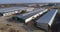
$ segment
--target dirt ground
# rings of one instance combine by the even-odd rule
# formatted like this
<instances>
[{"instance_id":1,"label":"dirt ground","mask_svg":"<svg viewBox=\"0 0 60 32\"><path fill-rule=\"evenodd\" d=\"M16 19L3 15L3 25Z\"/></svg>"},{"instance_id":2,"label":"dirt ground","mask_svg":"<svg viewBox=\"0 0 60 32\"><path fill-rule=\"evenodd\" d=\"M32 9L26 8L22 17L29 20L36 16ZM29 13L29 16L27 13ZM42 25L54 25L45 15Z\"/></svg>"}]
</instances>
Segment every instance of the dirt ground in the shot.
<instances>
[{"instance_id":1,"label":"dirt ground","mask_svg":"<svg viewBox=\"0 0 60 32\"><path fill-rule=\"evenodd\" d=\"M0 32L44 32L44 31L34 27L33 24L33 22L31 22L27 25L23 25L25 24L23 23L12 21L10 22L5 19L7 19L11 17L6 17L2 16L1 18L0 16Z\"/></svg>"}]
</instances>

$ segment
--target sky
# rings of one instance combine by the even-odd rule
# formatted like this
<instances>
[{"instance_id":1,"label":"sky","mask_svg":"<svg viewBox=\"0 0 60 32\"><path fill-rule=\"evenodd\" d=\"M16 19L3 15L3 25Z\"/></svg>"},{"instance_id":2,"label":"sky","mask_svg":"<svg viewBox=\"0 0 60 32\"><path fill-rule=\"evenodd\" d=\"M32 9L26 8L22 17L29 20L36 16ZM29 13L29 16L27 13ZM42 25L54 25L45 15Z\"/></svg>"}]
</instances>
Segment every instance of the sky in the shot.
<instances>
[{"instance_id":1,"label":"sky","mask_svg":"<svg viewBox=\"0 0 60 32\"><path fill-rule=\"evenodd\" d=\"M47 3L52 2L50 3L56 2L60 2L60 0L0 0L0 4L7 4L11 3L9 4L14 3Z\"/></svg>"}]
</instances>

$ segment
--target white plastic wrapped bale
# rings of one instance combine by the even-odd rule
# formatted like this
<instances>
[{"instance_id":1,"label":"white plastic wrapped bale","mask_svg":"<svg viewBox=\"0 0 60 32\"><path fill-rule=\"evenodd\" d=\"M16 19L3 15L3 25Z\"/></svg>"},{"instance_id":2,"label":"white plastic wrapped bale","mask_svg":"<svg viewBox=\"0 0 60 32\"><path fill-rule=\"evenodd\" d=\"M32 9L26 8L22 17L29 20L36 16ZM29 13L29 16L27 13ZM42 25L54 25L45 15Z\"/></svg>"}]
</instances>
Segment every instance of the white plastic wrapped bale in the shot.
<instances>
[{"instance_id":1,"label":"white plastic wrapped bale","mask_svg":"<svg viewBox=\"0 0 60 32\"><path fill-rule=\"evenodd\" d=\"M53 9L49 11L44 15L37 20L36 21L36 26L46 30L48 30L48 25L51 27L52 24L56 15L58 11L59 10Z\"/></svg>"}]
</instances>

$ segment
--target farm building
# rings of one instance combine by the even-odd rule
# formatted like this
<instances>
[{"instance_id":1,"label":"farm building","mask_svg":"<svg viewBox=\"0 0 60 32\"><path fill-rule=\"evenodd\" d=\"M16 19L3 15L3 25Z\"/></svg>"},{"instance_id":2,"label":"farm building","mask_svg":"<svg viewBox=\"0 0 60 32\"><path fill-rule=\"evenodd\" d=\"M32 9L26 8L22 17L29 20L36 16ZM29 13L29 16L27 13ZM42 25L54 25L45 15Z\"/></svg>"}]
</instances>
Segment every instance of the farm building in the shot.
<instances>
[{"instance_id":1,"label":"farm building","mask_svg":"<svg viewBox=\"0 0 60 32\"><path fill-rule=\"evenodd\" d=\"M53 9L49 11L37 20L36 21L36 26L41 28L44 29L48 30L48 26L51 27L55 17L57 14L58 10L54 9Z\"/></svg>"},{"instance_id":2,"label":"farm building","mask_svg":"<svg viewBox=\"0 0 60 32\"><path fill-rule=\"evenodd\" d=\"M23 10L24 10L28 11L25 9L31 9L32 10L34 8L24 7L10 7L8 8L1 8L0 11L0 16L6 16L14 14L19 13Z\"/></svg>"},{"instance_id":3,"label":"farm building","mask_svg":"<svg viewBox=\"0 0 60 32\"><path fill-rule=\"evenodd\" d=\"M11 17L15 20L20 21L26 23L32 20L33 19L34 19L45 12L49 11L47 10L49 9L40 9L29 13L17 15L18 16Z\"/></svg>"}]
</instances>

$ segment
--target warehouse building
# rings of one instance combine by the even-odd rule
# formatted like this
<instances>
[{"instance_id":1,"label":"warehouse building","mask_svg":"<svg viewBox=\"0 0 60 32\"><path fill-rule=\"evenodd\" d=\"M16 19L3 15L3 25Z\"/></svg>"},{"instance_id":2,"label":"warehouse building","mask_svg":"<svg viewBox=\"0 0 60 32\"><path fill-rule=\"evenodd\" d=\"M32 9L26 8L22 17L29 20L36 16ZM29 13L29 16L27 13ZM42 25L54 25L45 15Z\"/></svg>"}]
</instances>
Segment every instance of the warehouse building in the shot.
<instances>
[{"instance_id":1,"label":"warehouse building","mask_svg":"<svg viewBox=\"0 0 60 32\"><path fill-rule=\"evenodd\" d=\"M12 17L13 19L18 21L26 23L32 20L33 19L34 19L45 12L49 11L47 10L49 9L40 9L29 13L17 15L17 16Z\"/></svg>"},{"instance_id":2,"label":"warehouse building","mask_svg":"<svg viewBox=\"0 0 60 32\"><path fill-rule=\"evenodd\" d=\"M37 27L39 27L43 29L48 30L48 26L51 27L53 23L55 17L58 11L59 10L53 9L51 10L47 13L41 17L37 20L36 21L35 23Z\"/></svg>"}]
</instances>

